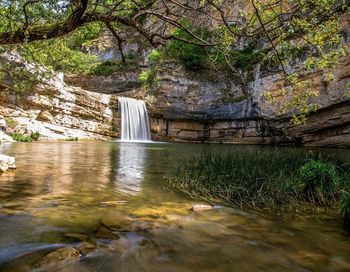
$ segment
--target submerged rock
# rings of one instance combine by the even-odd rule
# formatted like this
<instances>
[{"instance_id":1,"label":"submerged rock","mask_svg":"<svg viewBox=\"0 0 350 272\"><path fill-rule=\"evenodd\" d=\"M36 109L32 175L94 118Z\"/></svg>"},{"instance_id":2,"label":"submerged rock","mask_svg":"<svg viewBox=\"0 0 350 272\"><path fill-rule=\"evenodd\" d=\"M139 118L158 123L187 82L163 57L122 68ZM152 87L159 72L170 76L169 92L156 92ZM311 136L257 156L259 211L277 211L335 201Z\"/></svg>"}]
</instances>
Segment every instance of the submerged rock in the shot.
<instances>
[{"instance_id":1,"label":"submerged rock","mask_svg":"<svg viewBox=\"0 0 350 272\"><path fill-rule=\"evenodd\" d=\"M96 232L95 235L96 238L109 239L114 240L119 238L119 235L115 232L114 232L110 229L105 226L101 225Z\"/></svg>"},{"instance_id":2,"label":"submerged rock","mask_svg":"<svg viewBox=\"0 0 350 272\"><path fill-rule=\"evenodd\" d=\"M63 235L70 238L72 238L77 239L83 242L84 242L88 241L90 237L88 235L77 233L67 233Z\"/></svg>"},{"instance_id":3,"label":"submerged rock","mask_svg":"<svg viewBox=\"0 0 350 272\"><path fill-rule=\"evenodd\" d=\"M15 158L13 157L1 154L0 155L0 172L4 172L8 170L9 169L15 169L16 167L15 162Z\"/></svg>"},{"instance_id":4,"label":"submerged rock","mask_svg":"<svg viewBox=\"0 0 350 272\"><path fill-rule=\"evenodd\" d=\"M209 210L213 209L213 207L209 205L205 204L194 204L191 209L193 211L200 211Z\"/></svg>"},{"instance_id":5,"label":"submerged rock","mask_svg":"<svg viewBox=\"0 0 350 272\"><path fill-rule=\"evenodd\" d=\"M78 251L79 249L80 254L84 256L93 251L98 247L94 244L89 242L83 242L79 244L75 247Z\"/></svg>"},{"instance_id":6,"label":"submerged rock","mask_svg":"<svg viewBox=\"0 0 350 272\"><path fill-rule=\"evenodd\" d=\"M36 271L46 271L41 269L48 266L57 264L61 262L72 261L76 260L80 258L80 251L77 249L73 247L65 247L54 251L48 254L33 266L35 272Z\"/></svg>"}]
</instances>

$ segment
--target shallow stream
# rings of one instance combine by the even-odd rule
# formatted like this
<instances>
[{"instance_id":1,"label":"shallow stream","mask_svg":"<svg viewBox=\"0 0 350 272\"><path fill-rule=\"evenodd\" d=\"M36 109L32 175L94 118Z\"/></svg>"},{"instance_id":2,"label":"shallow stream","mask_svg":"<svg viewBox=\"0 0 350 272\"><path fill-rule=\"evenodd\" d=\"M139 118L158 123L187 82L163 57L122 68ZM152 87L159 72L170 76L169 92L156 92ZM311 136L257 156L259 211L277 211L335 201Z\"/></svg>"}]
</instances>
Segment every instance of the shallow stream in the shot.
<instances>
[{"instance_id":1,"label":"shallow stream","mask_svg":"<svg viewBox=\"0 0 350 272\"><path fill-rule=\"evenodd\" d=\"M301 216L286 220L276 220L257 213L219 207L204 211L191 211L192 204L202 203L163 188L162 179L175 163L189 155L204 152L244 149L248 151L266 147L190 144L148 144L104 142L57 142L53 143L17 143L0 146L1 152L16 157L17 170L0 175L0 271L67 271L71 272L96 271L262 271L350 271L350 235L340 227L335 217L325 213ZM43 256L60 248L69 249L80 249L77 257L72 250L67 258L58 256L49 258ZM347 152L336 150L325 150L325 152ZM289 148L281 148L282 152L289 152Z\"/></svg>"}]
</instances>

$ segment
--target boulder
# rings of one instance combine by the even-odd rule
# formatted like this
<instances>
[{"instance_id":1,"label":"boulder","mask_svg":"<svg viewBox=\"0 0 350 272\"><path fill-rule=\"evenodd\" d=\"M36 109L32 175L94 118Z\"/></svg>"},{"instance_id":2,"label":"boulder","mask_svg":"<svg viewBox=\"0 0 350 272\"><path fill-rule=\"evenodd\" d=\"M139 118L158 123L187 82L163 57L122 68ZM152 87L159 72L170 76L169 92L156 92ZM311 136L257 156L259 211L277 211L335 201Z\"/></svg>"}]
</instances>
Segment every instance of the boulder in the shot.
<instances>
[{"instance_id":1,"label":"boulder","mask_svg":"<svg viewBox=\"0 0 350 272\"><path fill-rule=\"evenodd\" d=\"M13 138L2 131L0 131L0 142L15 142Z\"/></svg>"},{"instance_id":2,"label":"boulder","mask_svg":"<svg viewBox=\"0 0 350 272\"><path fill-rule=\"evenodd\" d=\"M16 167L15 162L15 158L13 157L1 154L0 155L0 172L4 172L8 170L9 169L15 169Z\"/></svg>"}]
</instances>

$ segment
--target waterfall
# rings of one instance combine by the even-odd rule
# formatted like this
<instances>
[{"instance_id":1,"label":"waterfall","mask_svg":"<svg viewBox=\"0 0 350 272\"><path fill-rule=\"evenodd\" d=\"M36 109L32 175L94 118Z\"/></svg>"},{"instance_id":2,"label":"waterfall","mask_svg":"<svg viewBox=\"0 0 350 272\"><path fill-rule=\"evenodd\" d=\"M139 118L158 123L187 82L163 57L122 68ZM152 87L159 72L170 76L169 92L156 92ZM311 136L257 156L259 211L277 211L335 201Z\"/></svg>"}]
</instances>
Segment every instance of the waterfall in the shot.
<instances>
[{"instance_id":1,"label":"waterfall","mask_svg":"<svg viewBox=\"0 0 350 272\"><path fill-rule=\"evenodd\" d=\"M151 140L149 120L145 102L141 100L132 99L132 98L119 97L118 99L121 116L121 141L149 141Z\"/></svg>"}]
</instances>

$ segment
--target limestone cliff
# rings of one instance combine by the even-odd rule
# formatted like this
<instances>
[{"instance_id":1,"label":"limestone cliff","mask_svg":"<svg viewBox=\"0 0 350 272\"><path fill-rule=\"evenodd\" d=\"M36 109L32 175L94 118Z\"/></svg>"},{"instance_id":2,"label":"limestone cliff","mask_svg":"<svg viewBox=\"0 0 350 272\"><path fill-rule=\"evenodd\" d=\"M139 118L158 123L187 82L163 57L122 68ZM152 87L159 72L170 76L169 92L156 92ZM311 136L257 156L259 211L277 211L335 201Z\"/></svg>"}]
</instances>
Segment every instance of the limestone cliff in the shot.
<instances>
[{"instance_id":1,"label":"limestone cliff","mask_svg":"<svg viewBox=\"0 0 350 272\"><path fill-rule=\"evenodd\" d=\"M40 133L40 139L81 139L104 139L118 136L118 129L119 121L116 115L117 100L112 95L92 93L79 88L67 86L59 77L55 77L44 84L40 85L34 93L23 97L19 97L13 94L2 94L0 98L0 114L4 117L7 124L6 133L28 134L38 132Z\"/></svg>"}]
</instances>

